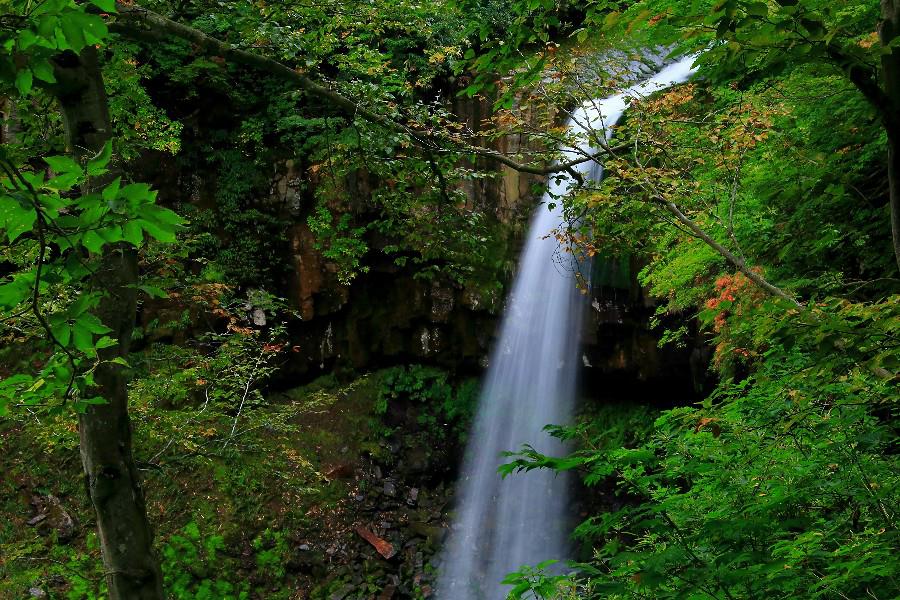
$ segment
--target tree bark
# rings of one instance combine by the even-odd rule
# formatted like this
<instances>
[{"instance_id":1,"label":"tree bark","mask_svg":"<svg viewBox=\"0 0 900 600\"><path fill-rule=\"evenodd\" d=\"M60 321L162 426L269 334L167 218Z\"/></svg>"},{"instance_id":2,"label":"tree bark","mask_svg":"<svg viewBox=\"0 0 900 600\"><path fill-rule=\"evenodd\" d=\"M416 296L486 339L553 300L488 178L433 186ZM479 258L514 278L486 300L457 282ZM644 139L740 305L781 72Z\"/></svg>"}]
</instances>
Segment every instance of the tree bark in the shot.
<instances>
[{"instance_id":1,"label":"tree bark","mask_svg":"<svg viewBox=\"0 0 900 600\"><path fill-rule=\"evenodd\" d=\"M80 449L89 497L94 507L110 600L159 600L164 598L161 572L152 548L152 535L138 474L132 455L132 431L128 411L127 378L122 366L105 361L128 355L136 313L137 256L134 248L122 245L106 247L96 271L90 279L90 287L105 294L95 313L118 340L118 345L99 351L100 357L104 362L95 371L96 393L107 400L106 404L90 406L79 418ZM111 137L111 127L107 99L95 49L87 46L79 56L68 51L55 59L55 73L59 84L55 91L62 111L69 150L77 157L96 154Z\"/></svg>"},{"instance_id":2,"label":"tree bark","mask_svg":"<svg viewBox=\"0 0 900 600\"><path fill-rule=\"evenodd\" d=\"M882 55L882 76L884 84L884 90L888 99L889 118L884 120L889 144L888 157L888 168L892 237L895 259L900 270L900 48L894 47L891 52ZM881 0L882 21L879 30L882 47L886 49L900 36L900 0Z\"/></svg>"}]
</instances>

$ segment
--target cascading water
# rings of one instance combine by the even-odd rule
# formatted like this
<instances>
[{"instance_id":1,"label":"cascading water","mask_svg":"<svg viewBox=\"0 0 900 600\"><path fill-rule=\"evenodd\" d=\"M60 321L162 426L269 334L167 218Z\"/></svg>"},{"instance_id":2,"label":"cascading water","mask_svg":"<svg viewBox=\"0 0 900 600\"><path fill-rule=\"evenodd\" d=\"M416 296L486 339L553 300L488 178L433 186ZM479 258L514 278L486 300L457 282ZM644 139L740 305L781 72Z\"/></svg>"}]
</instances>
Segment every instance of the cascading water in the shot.
<instances>
[{"instance_id":1,"label":"cascading water","mask_svg":"<svg viewBox=\"0 0 900 600\"><path fill-rule=\"evenodd\" d=\"M492 354L463 468L457 512L440 566L437 595L440 600L499 600L506 596L501 580L512 571L550 559L565 560L568 556L568 483L565 477L543 470L515 474L502 481L498 471L503 451L516 449L530 443L537 451L554 456L564 451L562 444L542 431L545 425L567 423L573 410L578 362L579 335L584 304L573 279L577 266L571 254L559 254L556 238L547 235L562 222L560 207L548 210L539 205L532 222L503 320L500 338ZM575 133L608 133L627 107L629 97L644 95L686 79L691 75L692 56L668 66L652 78L605 100L587 102L573 113L568 125ZM573 182L568 176L552 182L541 204L550 203L569 190ZM592 160L576 167L586 179L599 179L603 170ZM566 160L581 158L592 151L588 141L566 152Z\"/></svg>"}]
</instances>

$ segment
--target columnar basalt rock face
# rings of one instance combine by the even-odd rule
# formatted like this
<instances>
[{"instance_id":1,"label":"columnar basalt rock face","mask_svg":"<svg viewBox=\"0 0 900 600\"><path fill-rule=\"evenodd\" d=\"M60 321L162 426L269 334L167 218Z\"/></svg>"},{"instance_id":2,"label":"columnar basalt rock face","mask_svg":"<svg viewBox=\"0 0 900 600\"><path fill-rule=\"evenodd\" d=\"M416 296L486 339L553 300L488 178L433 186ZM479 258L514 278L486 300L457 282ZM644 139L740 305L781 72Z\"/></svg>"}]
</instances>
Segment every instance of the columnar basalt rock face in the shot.
<instances>
[{"instance_id":1,"label":"columnar basalt rock face","mask_svg":"<svg viewBox=\"0 0 900 600\"><path fill-rule=\"evenodd\" d=\"M699 334L695 321L687 315L671 315L660 318L660 326L652 326L659 303L637 281L635 275L642 266L633 258L614 261L597 258L594 267L594 285L591 291L591 302L583 336L583 378L589 389L595 381L598 386L615 388L618 382L630 387L637 382L650 388L668 389L672 395L692 396L709 384L706 370L710 354L709 349ZM660 337L664 327L675 327L680 325L687 326L688 334L681 343L660 346Z\"/></svg>"},{"instance_id":2,"label":"columnar basalt rock face","mask_svg":"<svg viewBox=\"0 0 900 600\"><path fill-rule=\"evenodd\" d=\"M539 176L519 172L505 166L499 166L486 160L479 160L477 167L489 170L496 170L498 176L487 179L473 179L463 184L471 205L494 214L502 223L509 223L521 220L529 216L535 199L534 188L543 184L545 180ZM452 108L459 121L467 126L470 131L477 133L484 130L485 120L491 117L492 109L490 100L481 98L458 99L453 102ZM503 153L514 155L515 153L533 148L534 143L528 141L523 134L509 134L492 141L480 140L481 144ZM527 110L523 116L526 123L537 124L543 117L533 110Z\"/></svg>"},{"instance_id":3,"label":"columnar basalt rock face","mask_svg":"<svg viewBox=\"0 0 900 600\"><path fill-rule=\"evenodd\" d=\"M489 297L483 291L463 287L443 279L424 281L415 278L412 270L395 267L387 257L379 261L378 248L386 242L370 239L370 272L359 276L348 286L339 283L335 268L316 247L315 236L305 221L317 177L291 160L278 166L271 187L271 203L290 218L289 238L291 274L285 295L301 315L301 321L291 326L299 349L294 355L293 368L309 375L341 365L357 369L404 360L436 363L454 367L475 368L484 363L491 344L502 292ZM541 178L505 168L494 177L463 182L468 205L492 214L512 238L532 212L535 200L533 190ZM370 191L367 175L359 173L343 182L343 197L330 199L327 206L336 212L349 211L364 220ZM491 103L483 99L453 99L452 108L459 119L475 132L482 130L484 119L490 116ZM524 142L519 136L505 136L490 144L502 152L516 152ZM329 330L332 341L325 349L320 342ZM478 167L489 170L497 166L486 162Z\"/></svg>"},{"instance_id":4,"label":"columnar basalt rock face","mask_svg":"<svg viewBox=\"0 0 900 600\"><path fill-rule=\"evenodd\" d=\"M302 319L309 321L315 317L316 294L320 293L325 282L325 276L321 254L315 248L315 237L307 224L303 223L296 223L292 228L290 234L290 241L293 276L291 284L291 299L299 311Z\"/></svg>"},{"instance_id":5,"label":"columnar basalt rock face","mask_svg":"<svg viewBox=\"0 0 900 600\"><path fill-rule=\"evenodd\" d=\"M331 310L314 313L312 318L295 323L291 330L299 350L293 354L291 367L294 373L311 375L338 367L361 369L402 362L425 362L466 370L477 370L489 348L496 317L495 304L482 300L473 307L472 298L476 293L445 283L421 281L396 270L378 270L359 278L348 288L343 302L332 304ZM325 296L330 292L326 283L318 294Z\"/></svg>"}]
</instances>

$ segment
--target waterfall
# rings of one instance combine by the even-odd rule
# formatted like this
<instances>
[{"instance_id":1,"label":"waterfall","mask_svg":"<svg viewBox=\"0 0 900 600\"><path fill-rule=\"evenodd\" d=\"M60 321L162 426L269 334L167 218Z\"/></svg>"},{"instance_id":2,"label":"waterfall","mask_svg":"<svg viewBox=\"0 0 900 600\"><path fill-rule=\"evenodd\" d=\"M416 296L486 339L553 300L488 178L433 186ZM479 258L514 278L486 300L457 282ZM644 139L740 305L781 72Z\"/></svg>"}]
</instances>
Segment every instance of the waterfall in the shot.
<instances>
[{"instance_id":1,"label":"waterfall","mask_svg":"<svg viewBox=\"0 0 900 600\"><path fill-rule=\"evenodd\" d=\"M558 204L551 211L540 205L535 212L503 319L499 341L493 349L460 479L457 512L440 565L437 593L439 600L499 600L507 596L501 581L509 572L550 559L564 560L568 557L569 505L567 477L544 470L513 474L502 481L497 469L503 461L502 452L530 444L541 453L556 455L566 451L562 444L543 431L544 425L569 423L574 404L581 320L585 304L575 285L576 262L571 254L559 252L557 240L547 235L561 224L563 210L554 199L568 192L573 182L568 176L552 181L541 204ZM599 101L589 101L573 112L568 125L576 133L608 134L625 110L630 97L647 94L690 77L693 56L667 66L655 76L621 93ZM577 166L584 178L598 179L603 171L593 160ZM579 158L592 150L586 139L581 147L565 151L565 160Z\"/></svg>"}]
</instances>

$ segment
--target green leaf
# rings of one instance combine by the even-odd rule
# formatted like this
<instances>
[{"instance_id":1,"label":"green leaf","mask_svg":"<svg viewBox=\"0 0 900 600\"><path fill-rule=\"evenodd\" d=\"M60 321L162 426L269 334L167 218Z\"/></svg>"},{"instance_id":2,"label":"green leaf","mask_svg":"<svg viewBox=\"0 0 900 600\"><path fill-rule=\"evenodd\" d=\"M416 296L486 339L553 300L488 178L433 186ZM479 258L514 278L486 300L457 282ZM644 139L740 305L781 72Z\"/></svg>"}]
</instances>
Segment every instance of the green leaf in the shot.
<instances>
[{"instance_id":1,"label":"green leaf","mask_svg":"<svg viewBox=\"0 0 900 600\"><path fill-rule=\"evenodd\" d=\"M120 189L119 196L131 202L136 203L150 199L152 196L151 190L149 185L144 183L132 183Z\"/></svg>"},{"instance_id":2,"label":"green leaf","mask_svg":"<svg viewBox=\"0 0 900 600\"><path fill-rule=\"evenodd\" d=\"M87 165L87 173L91 176L97 176L107 172L106 168L112 156L112 145L111 141L107 141L99 153L90 159Z\"/></svg>"},{"instance_id":3,"label":"green leaf","mask_svg":"<svg viewBox=\"0 0 900 600\"><path fill-rule=\"evenodd\" d=\"M92 4L96 6L106 13L116 13L116 7L115 0L90 0Z\"/></svg>"},{"instance_id":4,"label":"green leaf","mask_svg":"<svg viewBox=\"0 0 900 600\"><path fill-rule=\"evenodd\" d=\"M24 51L38 42L38 38L39 39L31 29L22 29L19 33L18 40L19 50Z\"/></svg>"},{"instance_id":5,"label":"green leaf","mask_svg":"<svg viewBox=\"0 0 900 600\"><path fill-rule=\"evenodd\" d=\"M33 290L34 274L28 273L16 277L12 282L0 285L0 306L11 308L17 306L32 294Z\"/></svg>"},{"instance_id":6,"label":"green leaf","mask_svg":"<svg viewBox=\"0 0 900 600\"><path fill-rule=\"evenodd\" d=\"M748 15L763 17L768 16L768 7L766 3L760 2L752 2L746 6L746 10Z\"/></svg>"},{"instance_id":7,"label":"green leaf","mask_svg":"<svg viewBox=\"0 0 900 600\"><path fill-rule=\"evenodd\" d=\"M138 288L152 298L167 298L168 294L160 288L152 286L146 285L139 285Z\"/></svg>"},{"instance_id":8,"label":"green leaf","mask_svg":"<svg viewBox=\"0 0 900 600\"><path fill-rule=\"evenodd\" d=\"M66 156L52 156L48 157L45 157L44 160L56 174L64 174L77 173L79 176L83 173L80 165L70 157Z\"/></svg>"},{"instance_id":9,"label":"green leaf","mask_svg":"<svg viewBox=\"0 0 900 600\"><path fill-rule=\"evenodd\" d=\"M154 204L150 204L141 208L140 215L144 218L149 219L161 224L176 226L184 224L186 221L176 213L169 209Z\"/></svg>"},{"instance_id":10,"label":"green leaf","mask_svg":"<svg viewBox=\"0 0 900 600\"><path fill-rule=\"evenodd\" d=\"M104 336L95 342L94 347L97 349L102 349L115 346L119 343L117 340L108 336Z\"/></svg>"},{"instance_id":11,"label":"green leaf","mask_svg":"<svg viewBox=\"0 0 900 600\"><path fill-rule=\"evenodd\" d=\"M153 238L161 242L170 243L174 242L176 239L174 227L164 225L160 225L148 220L139 220L140 225L144 231Z\"/></svg>"},{"instance_id":12,"label":"green leaf","mask_svg":"<svg viewBox=\"0 0 900 600\"><path fill-rule=\"evenodd\" d=\"M33 81L32 72L28 69L23 69L16 74L15 86L20 93L24 96L28 95L32 87Z\"/></svg>"},{"instance_id":13,"label":"green leaf","mask_svg":"<svg viewBox=\"0 0 900 600\"><path fill-rule=\"evenodd\" d=\"M102 18L98 15L84 14L83 29L83 33L88 44L103 44L108 34L108 29Z\"/></svg>"},{"instance_id":14,"label":"green leaf","mask_svg":"<svg viewBox=\"0 0 900 600\"><path fill-rule=\"evenodd\" d=\"M79 53L87 44L84 31L77 13L74 13L62 19L60 24L61 30L64 35L66 41L71 49Z\"/></svg>"},{"instance_id":15,"label":"green leaf","mask_svg":"<svg viewBox=\"0 0 900 600\"><path fill-rule=\"evenodd\" d=\"M64 192L69 190L79 182L82 176L80 172L68 172L53 178L46 182L43 187L46 189L59 192Z\"/></svg>"},{"instance_id":16,"label":"green leaf","mask_svg":"<svg viewBox=\"0 0 900 600\"><path fill-rule=\"evenodd\" d=\"M143 242L143 232L139 221L135 220L128 220L123 226L123 232L125 240L138 248Z\"/></svg>"},{"instance_id":17,"label":"green leaf","mask_svg":"<svg viewBox=\"0 0 900 600\"><path fill-rule=\"evenodd\" d=\"M10 243L14 241L23 234L32 229L37 218L35 210L23 206L16 200L10 197L4 199L0 198L0 227L6 230L7 239Z\"/></svg>"},{"instance_id":18,"label":"green leaf","mask_svg":"<svg viewBox=\"0 0 900 600\"><path fill-rule=\"evenodd\" d=\"M89 330L81 326L81 321L80 320L72 327L74 347L80 351L84 352L93 350L93 335Z\"/></svg>"},{"instance_id":19,"label":"green leaf","mask_svg":"<svg viewBox=\"0 0 900 600\"><path fill-rule=\"evenodd\" d=\"M87 45L102 44L108 35L108 29L102 18L98 15L89 14L82 12L72 11L67 13L61 21L61 26L65 39L73 50L79 51Z\"/></svg>"},{"instance_id":20,"label":"green leaf","mask_svg":"<svg viewBox=\"0 0 900 600\"><path fill-rule=\"evenodd\" d=\"M117 178L105 187L102 191L102 198L108 202L115 200L119 192L121 181L121 177L117 177ZM89 174L90 172L90 163L89 165Z\"/></svg>"},{"instance_id":21,"label":"green leaf","mask_svg":"<svg viewBox=\"0 0 900 600\"><path fill-rule=\"evenodd\" d=\"M96 315L88 313L81 316L78 320L78 325L95 334L101 335L110 333L113 330L104 325Z\"/></svg>"},{"instance_id":22,"label":"green leaf","mask_svg":"<svg viewBox=\"0 0 900 600\"><path fill-rule=\"evenodd\" d=\"M66 321L63 321L51 326L51 332L58 343L63 347L67 347L70 343L72 330Z\"/></svg>"},{"instance_id":23,"label":"green leaf","mask_svg":"<svg viewBox=\"0 0 900 600\"><path fill-rule=\"evenodd\" d=\"M35 77L47 83L55 83L56 79L54 73L53 68L47 60L39 60L31 65L31 69Z\"/></svg>"},{"instance_id":24,"label":"green leaf","mask_svg":"<svg viewBox=\"0 0 900 600\"><path fill-rule=\"evenodd\" d=\"M81 414L84 414L89 406L94 405L100 405L107 404L107 400L100 396L95 396L88 398L82 398L75 402L74 407L76 411Z\"/></svg>"},{"instance_id":25,"label":"green leaf","mask_svg":"<svg viewBox=\"0 0 900 600\"><path fill-rule=\"evenodd\" d=\"M106 242L95 230L88 230L82 235L81 244L91 252L99 254Z\"/></svg>"},{"instance_id":26,"label":"green leaf","mask_svg":"<svg viewBox=\"0 0 900 600\"><path fill-rule=\"evenodd\" d=\"M70 316L77 317L83 314L93 306L94 306L97 295L85 293L79 296L67 311Z\"/></svg>"},{"instance_id":27,"label":"green leaf","mask_svg":"<svg viewBox=\"0 0 900 600\"><path fill-rule=\"evenodd\" d=\"M97 230L98 235L107 243L113 244L125 240L121 226L117 224L111 224Z\"/></svg>"}]
</instances>

